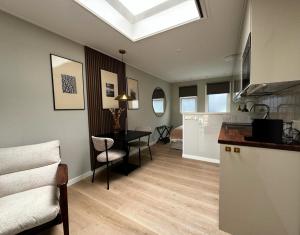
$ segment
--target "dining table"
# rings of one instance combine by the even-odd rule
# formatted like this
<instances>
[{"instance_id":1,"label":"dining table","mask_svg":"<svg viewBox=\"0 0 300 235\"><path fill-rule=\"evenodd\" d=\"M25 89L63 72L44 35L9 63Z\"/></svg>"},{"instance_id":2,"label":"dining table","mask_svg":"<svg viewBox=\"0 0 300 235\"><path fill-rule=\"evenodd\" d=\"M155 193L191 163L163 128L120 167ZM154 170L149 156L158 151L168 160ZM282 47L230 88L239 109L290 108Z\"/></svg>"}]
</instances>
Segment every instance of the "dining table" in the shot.
<instances>
[{"instance_id":1,"label":"dining table","mask_svg":"<svg viewBox=\"0 0 300 235\"><path fill-rule=\"evenodd\" d=\"M114 141L113 149L121 149L125 151L126 155L121 163L116 165L113 169L113 171L119 173L123 175L127 175L139 167L137 164L130 163L129 160L129 143L133 141L138 140L140 141L141 138L151 135L153 133L145 131L129 130L125 131L124 129L124 131L114 132L98 135L98 137L104 137L113 139Z\"/></svg>"}]
</instances>

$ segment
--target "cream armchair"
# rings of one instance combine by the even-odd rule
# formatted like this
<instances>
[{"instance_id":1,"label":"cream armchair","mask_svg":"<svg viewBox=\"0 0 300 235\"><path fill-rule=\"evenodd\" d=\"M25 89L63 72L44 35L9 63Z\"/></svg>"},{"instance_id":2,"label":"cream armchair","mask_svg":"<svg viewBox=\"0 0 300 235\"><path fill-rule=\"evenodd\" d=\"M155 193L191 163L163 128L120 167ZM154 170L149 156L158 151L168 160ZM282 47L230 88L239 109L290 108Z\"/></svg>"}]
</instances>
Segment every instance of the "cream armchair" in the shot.
<instances>
[{"instance_id":1,"label":"cream armchair","mask_svg":"<svg viewBox=\"0 0 300 235\"><path fill-rule=\"evenodd\" d=\"M67 192L67 186L68 178L66 165L60 163L60 154L59 141L52 141L45 143L26 146L7 148L0 148L0 235L20 234L34 234L50 226L63 222L64 234L69 234L68 219Z\"/></svg>"}]
</instances>

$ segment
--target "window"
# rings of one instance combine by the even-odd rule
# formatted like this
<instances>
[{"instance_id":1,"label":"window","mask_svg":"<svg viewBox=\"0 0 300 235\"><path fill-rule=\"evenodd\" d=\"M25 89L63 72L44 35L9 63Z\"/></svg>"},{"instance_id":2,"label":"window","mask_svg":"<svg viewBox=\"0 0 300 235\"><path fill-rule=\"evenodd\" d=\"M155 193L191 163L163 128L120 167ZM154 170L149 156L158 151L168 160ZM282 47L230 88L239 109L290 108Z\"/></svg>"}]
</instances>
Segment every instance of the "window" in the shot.
<instances>
[{"instance_id":1,"label":"window","mask_svg":"<svg viewBox=\"0 0 300 235\"><path fill-rule=\"evenodd\" d=\"M206 109L205 107L206 112L229 112L230 110L230 97L231 99L230 90L230 82L221 82L217 83L208 83L206 89Z\"/></svg>"},{"instance_id":2,"label":"window","mask_svg":"<svg viewBox=\"0 0 300 235\"><path fill-rule=\"evenodd\" d=\"M180 112L182 113L197 112L197 85L189 85L191 86L187 86L179 87L180 106Z\"/></svg>"},{"instance_id":3,"label":"window","mask_svg":"<svg viewBox=\"0 0 300 235\"><path fill-rule=\"evenodd\" d=\"M228 102L228 98L229 94L228 93L224 93L222 94L215 94L207 95L208 99L208 112L227 112L228 110L228 105L227 107Z\"/></svg>"},{"instance_id":4,"label":"window","mask_svg":"<svg viewBox=\"0 0 300 235\"><path fill-rule=\"evenodd\" d=\"M137 41L142 39L177 27L206 17L205 9L206 9L204 1L201 1L199 5L197 4L195 0L73 0L77 3L93 14L128 38L133 41Z\"/></svg>"},{"instance_id":5,"label":"window","mask_svg":"<svg viewBox=\"0 0 300 235\"><path fill-rule=\"evenodd\" d=\"M162 98L158 98L156 99L152 99L154 112L157 113L164 113L164 99Z\"/></svg>"},{"instance_id":6,"label":"window","mask_svg":"<svg viewBox=\"0 0 300 235\"><path fill-rule=\"evenodd\" d=\"M197 97L181 97L180 100L180 112L183 113L193 112L197 112Z\"/></svg>"}]
</instances>

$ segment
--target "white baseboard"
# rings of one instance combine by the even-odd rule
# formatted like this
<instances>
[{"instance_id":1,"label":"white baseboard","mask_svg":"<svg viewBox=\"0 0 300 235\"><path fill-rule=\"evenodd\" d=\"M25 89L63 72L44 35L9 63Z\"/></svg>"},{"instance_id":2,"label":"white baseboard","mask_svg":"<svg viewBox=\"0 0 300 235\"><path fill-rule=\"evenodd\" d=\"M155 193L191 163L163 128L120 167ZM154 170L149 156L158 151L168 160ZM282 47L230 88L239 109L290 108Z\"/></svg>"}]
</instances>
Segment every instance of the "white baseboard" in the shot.
<instances>
[{"instance_id":1,"label":"white baseboard","mask_svg":"<svg viewBox=\"0 0 300 235\"><path fill-rule=\"evenodd\" d=\"M81 175L71 179L68 181L68 186L70 186L88 177L92 175L92 171L88 171Z\"/></svg>"},{"instance_id":2,"label":"white baseboard","mask_svg":"<svg viewBox=\"0 0 300 235\"><path fill-rule=\"evenodd\" d=\"M182 154L182 158L185 158L190 159L203 161L207 162L212 163L220 164L220 160L218 159L209 158L205 157L198 156L185 154Z\"/></svg>"},{"instance_id":3,"label":"white baseboard","mask_svg":"<svg viewBox=\"0 0 300 235\"><path fill-rule=\"evenodd\" d=\"M93 171L89 171L84 173L83 174L73 178L68 181L68 186L70 186L90 176L93 174ZM138 153L138 149L136 148L134 148L132 152L131 150L129 156L131 156L137 153ZM104 166L102 167L98 167L100 168L96 169L96 173L97 173L106 167ZM149 142L150 146L151 146L157 143L155 141L150 143ZM141 148L141 150L143 150L147 148L148 147L145 147Z\"/></svg>"},{"instance_id":4,"label":"white baseboard","mask_svg":"<svg viewBox=\"0 0 300 235\"><path fill-rule=\"evenodd\" d=\"M73 178L68 181L68 186L70 186L90 176L93 174L93 171L90 171L86 172L83 174ZM103 169L105 167L98 167L100 168L96 169L96 173L97 173Z\"/></svg>"}]
</instances>

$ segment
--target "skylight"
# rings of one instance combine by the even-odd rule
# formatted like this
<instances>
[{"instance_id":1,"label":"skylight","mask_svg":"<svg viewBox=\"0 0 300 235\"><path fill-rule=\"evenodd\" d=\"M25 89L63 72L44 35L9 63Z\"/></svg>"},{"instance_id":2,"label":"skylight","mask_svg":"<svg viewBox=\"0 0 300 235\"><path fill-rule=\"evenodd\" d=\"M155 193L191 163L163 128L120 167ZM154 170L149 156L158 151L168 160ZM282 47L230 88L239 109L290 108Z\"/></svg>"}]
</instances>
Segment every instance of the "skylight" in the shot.
<instances>
[{"instance_id":1,"label":"skylight","mask_svg":"<svg viewBox=\"0 0 300 235\"><path fill-rule=\"evenodd\" d=\"M168 0L119 0L119 2L125 6L133 15L137 15L155 7L167 1Z\"/></svg>"},{"instance_id":2,"label":"skylight","mask_svg":"<svg viewBox=\"0 0 300 235\"><path fill-rule=\"evenodd\" d=\"M73 0L79 4L128 38L133 41L137 41L142 39L171 29L183 25L200 19L198 9L195 0ZM200 0L203 13L203 0Z\"/></svg>"}]
</instances>

